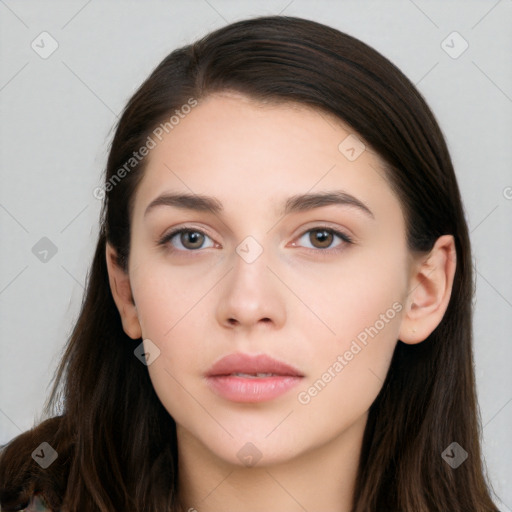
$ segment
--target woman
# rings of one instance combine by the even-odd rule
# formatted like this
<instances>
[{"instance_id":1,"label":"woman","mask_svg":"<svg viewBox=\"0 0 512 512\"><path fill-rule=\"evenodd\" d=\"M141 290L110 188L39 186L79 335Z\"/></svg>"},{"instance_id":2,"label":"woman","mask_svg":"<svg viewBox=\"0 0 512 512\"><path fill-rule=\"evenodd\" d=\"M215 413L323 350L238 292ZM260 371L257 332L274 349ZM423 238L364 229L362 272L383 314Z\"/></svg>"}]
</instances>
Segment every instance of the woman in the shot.
<instances>
[{"instance_id":1,"label":"woman","mask_svg":"<svg viewBox=\"0 0 512 512\"><path fill-rule=\"evenodd\" d=\"M0 477L2 511L41 504L52 510L145 511L257 511L334 510L342 512L395 511L496 511L482 468L472 353L472 271L470 242L457 182L445 141L431 111L409 80L385 58L359 40L324 25L300 18L274 16L240 20L168 55L128 102L113 138L104 184L94 195L104 198L100 234L80 315L59 368L47 411L51 414L62 390L64 411L14 440L2 451Z\"/></svg>"}]
</instances>

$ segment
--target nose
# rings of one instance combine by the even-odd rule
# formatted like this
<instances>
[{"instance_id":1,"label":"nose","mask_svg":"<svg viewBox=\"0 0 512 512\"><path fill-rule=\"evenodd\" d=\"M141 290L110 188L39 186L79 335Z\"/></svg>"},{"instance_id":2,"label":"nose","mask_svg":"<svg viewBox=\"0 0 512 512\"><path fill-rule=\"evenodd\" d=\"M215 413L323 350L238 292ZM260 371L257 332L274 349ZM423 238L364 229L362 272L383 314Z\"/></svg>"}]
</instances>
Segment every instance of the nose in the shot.
<instances>
[{"instance_id":1,"label":"nose","mask_svg":"<svg viewBox=\"0 0 512 512\"><path fill-rule=\"evenodd\" d=\"M270 270L267 256L264 250L255 260L245 259L236 252L233 255L233 267L226 277L221 281L221 291L217 305L216 313L219 324L226 328L235 329L273 328L278 330L284 324L286 315L286 290L275 274L275 270Z\"/></svg>"}]
</instances>

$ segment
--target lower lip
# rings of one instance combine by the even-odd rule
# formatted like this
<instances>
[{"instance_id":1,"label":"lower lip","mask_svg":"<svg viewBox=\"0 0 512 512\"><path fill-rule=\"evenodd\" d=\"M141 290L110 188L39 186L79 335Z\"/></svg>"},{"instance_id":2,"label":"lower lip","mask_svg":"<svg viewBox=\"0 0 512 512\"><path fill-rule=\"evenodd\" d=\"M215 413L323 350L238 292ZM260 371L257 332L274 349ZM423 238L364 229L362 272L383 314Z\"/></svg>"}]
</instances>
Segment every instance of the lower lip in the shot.
<instances>
[{"instance_id":1,"label":"lower lip","mask_svg":"<svg viewBox=\"0 0 512 512\"><path fill-rule=\"evenodd\" d=\"M212 376L207 378L207 382L212 391L226 399L236 402L254 403L268 401L278 397L285 393L297 385L301 381L302 377L296 376L277 376L257 378L247 378L236 376Z\"/></svg>"}]
</instances>

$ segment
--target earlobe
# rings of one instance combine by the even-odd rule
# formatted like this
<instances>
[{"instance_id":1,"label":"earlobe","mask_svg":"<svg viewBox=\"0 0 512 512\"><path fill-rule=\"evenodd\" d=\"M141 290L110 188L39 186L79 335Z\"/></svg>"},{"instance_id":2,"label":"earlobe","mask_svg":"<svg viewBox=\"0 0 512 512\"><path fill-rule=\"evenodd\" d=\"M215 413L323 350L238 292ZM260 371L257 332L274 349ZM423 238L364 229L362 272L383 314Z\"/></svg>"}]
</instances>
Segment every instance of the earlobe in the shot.
<instances>
[{"instance_id":1,"label":"earlobe","mask_svg":"<svg viewBox=\"0 0 512 512\"><path fill-rule=\"evenodd\" d=\"M456 255L455 242L452 235L444 235L439 237L434 246L427 256L420 259L414 264L409 282L409 290L399 336L400 341L409 344L416 344L424 340L434 331L441 321L446 311L450 300L456 268Z\"/></svg>"},{"instance_id":2,"label":"earlobe","mask_svg":"<svg viewBox=\"0 0 512 512\"><path fill-rule=\"evenodd\" d=\"M107 242L106 247L106 260L109 278L109 282L111 291L122 321L123 329L128 336L133 339L138 339L142 337L142 332L137 310L134 302L130 283L129 274L122 269L118 263L117 254L114 248Z\"/></svg>"}]
</instances>

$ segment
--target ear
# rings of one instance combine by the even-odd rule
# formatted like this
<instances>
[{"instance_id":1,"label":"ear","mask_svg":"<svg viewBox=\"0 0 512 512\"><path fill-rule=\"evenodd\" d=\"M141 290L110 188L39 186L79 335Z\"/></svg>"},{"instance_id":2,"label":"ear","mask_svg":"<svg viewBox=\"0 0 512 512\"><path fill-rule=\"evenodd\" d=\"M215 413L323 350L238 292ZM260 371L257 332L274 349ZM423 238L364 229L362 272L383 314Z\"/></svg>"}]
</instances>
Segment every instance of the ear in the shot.
<instances>
[{"instance_id":1,"label":"ear","mask_svg":"<svg viewBox=\"0 0 512 512\"><path fill-rule=\"evenodd\" d=\"M456 255L455 242L452 235L444 235L439 237L429 254L414 262L409 282L409 292L399 334L399 340L408 344L416 344L426 339L440 323L447 309L451 295L456 266Z\"/></svg>"},{"instance_id":2,"label":"ear","mask_svg":"<svg viewBox=\"0 0 512 512\"><path fill-rule=\"evenodd\" d=\"M132 294L129 277L129 274L122 269L118 263L118 258L115 250L107 241L106 246L106 260L109 278L110 288L122 321L123 329L128 336L133 339L138 339L142 337L142 333L141 326L139 322L138 315Z\"/></svg>"}]
</instances>

